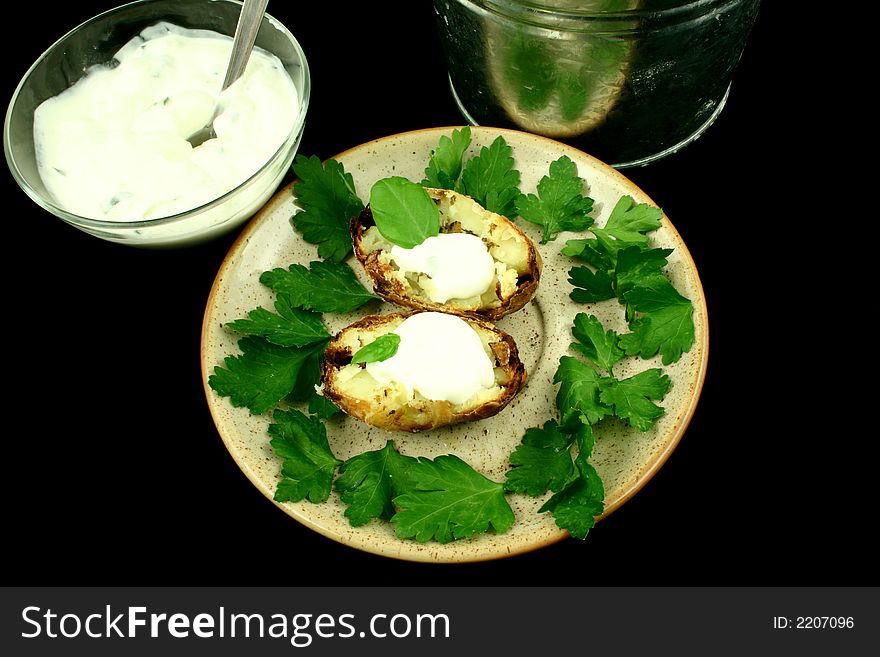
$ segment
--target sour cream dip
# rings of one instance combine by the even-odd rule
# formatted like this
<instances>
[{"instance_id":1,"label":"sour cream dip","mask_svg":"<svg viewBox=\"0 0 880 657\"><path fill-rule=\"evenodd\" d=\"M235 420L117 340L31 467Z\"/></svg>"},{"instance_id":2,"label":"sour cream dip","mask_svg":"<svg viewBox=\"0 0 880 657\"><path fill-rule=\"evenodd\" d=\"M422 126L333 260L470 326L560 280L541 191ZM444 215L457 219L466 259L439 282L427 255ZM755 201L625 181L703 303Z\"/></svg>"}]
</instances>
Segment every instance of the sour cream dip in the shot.
<instances>
[{"instance_id":1,"label":"sour cream dip","mask_svg":"<svg viewBox=\"0 0 880 657\"><path fill-rule=\"evenodd\" d=\"M231 50L232 38L213 31L188 29L164 22L148 27L118 51L109 64L91 68L84 77L62 93L43 102L34 113L34 140L39 174L50 194L64 210L89 218L122 222L166 217L199 207L227 193L255 174L282 146L298 120L299 92L278 57L255 47L243 76L221 94L221 88ZM218 103L220 112L213 123L217 137L193 149L187 138L209 121Z\"/></svg>"},{"instance_id":2,"label":"sour cream dip","mask_svg":"<svg viewBox=\"0 0 880 657\"><path fill-rule=\"evenodd\" d=\"M495 385L493 364L485 350L478 334L467 322L457 316L436 312L423 312L412 315L403 321L393 332L400 336L400 342L396 353L387 360L367 363L367 372L381 384L398 383L403 385L410 400L417 393L429 400L447 400L454 404L462 404L479 392Z\"/></svg>"},{"instance_id":3,"label":"sour cream dip","mask_svg":"<svg viewBox=\"0 0 880 657\"><path fill-rule=\"evenodd\" d=\"M467 233L440 233L409 249L394 245L389 254L403 273L408 271L426 274L430 278L420 284L430 300L436 303L444 303L451 299L466 299L484 293L493 280L495 272L494 260L482 240L477 236Z\"/></svg>"}]
</instances>

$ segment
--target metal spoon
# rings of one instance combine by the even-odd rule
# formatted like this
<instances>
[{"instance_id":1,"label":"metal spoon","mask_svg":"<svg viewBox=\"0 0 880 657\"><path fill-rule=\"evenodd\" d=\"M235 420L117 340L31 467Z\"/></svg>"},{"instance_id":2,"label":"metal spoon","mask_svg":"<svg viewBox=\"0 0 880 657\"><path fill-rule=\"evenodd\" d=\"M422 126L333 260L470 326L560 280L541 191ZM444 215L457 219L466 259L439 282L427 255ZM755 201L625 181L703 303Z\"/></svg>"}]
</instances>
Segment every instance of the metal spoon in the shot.
<instances>
[{"instance_id":1,"label":"metal spoon","mask_svg":"<svg viewBox=\"0 0 880 657\"><path fill-rule=\"evenodd\" d=\"M244 72L248 61L269 0L244 0L234 35L232 50L221 92L225 90L239 78ZM210 121L203 127L191 135L188 140L194 148L200 145L205 141L216 137L213 125L220 108L218 103L215 108Z\"/></svg>"}]
</instances>

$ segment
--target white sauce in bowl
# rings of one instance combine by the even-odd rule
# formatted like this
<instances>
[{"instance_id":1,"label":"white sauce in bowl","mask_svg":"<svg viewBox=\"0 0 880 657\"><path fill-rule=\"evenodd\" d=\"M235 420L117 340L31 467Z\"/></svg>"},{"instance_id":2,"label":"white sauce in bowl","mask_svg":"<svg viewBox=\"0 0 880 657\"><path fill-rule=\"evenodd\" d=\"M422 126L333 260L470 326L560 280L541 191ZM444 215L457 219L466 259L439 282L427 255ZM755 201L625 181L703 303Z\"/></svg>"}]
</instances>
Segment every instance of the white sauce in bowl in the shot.
<instances>
[{"instance_id":1,"label":"white sauce in bowl","mask_svg":"<svg viewBox=\"0 0 880 657\"><path fill-rule=\"evenodd\" d=\"M278 58L258 48L253 51L244 75L220 95L231 48L231 37L205 30L189 30L165 22L150 27L120 49L110 64L93 68L72 87L42 103L34 113L34 137L38 170L47 190L66 211L89 218L116 221L134 221L169 216L199 207L229 192L257 172L281 147L297 122L300 103L295 85ZM186 139L209 120L219 99L220 113L213 123L217 136L194 149Z\"/></svg>"}]
</instances>

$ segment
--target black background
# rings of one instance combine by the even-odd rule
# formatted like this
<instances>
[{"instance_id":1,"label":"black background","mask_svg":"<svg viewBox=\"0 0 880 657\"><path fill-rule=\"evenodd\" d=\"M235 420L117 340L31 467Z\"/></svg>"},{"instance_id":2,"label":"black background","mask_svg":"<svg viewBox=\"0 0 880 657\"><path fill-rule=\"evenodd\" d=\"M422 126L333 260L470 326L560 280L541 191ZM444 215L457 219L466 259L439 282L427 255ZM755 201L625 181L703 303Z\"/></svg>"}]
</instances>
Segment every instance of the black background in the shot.
<instances>
[{"instance_id":1,"label":"black background","mask_svg":"<svg viewBox=\"0 0 880 657\"><path fill-rule=\"evenodd\" d=\"M64 224L30 202L8 173L3 178L4 348L3 511L4 581L27 585L141 584L374 585L679 585L860 585L877 579L863 531L864 480L853 473L865 436L826 430L818 421L851 413L829 386L838 356L822 344L841 317L804 302L829 274L807 243L823 236L805 233L800 222L816 211L823 184L796 171L809 152L787 78L797 61L788 44L801 38L776 3L766 2L735 77L728 104L714 125L692 145L663 161L624 173L664 208L696 260L708 301L711 331L708 377L691 427L665 466L636 497L598 525L585 542L569 540L529 554L480 564L440 565L405 563L355 551L308 530L274 507L243 475L226 450L212 422L202 388L199 355L201 321L210 287L235 234L200 247L171 251L140 250L95 239ZM402 131L462 123L449 92L430 2L274 2L268 9L295 33L309 58L314 88L300 153L326 158L369 140ZM7 102L29 65L59 36L113 1L53 4L20 41L3 41L2 93Z\"/></svg>"}]
</instances>

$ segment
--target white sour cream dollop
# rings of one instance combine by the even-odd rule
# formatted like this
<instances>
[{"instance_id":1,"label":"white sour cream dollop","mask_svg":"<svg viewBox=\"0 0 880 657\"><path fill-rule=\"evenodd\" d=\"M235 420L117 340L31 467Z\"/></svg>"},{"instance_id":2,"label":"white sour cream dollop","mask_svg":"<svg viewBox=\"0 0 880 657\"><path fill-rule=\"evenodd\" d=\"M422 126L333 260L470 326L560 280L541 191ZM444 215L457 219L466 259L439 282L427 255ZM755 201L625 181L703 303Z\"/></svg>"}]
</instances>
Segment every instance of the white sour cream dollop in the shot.
<instances>
[{"instance_id":1,"label":"white sour cream dollop","mask_svg":"<svg viewBox=\"0 0 880 657\"><path fill-rule=\"evenodd\" d=\"M198 207L228 192L257 172L283 144L298 118L299 100L295 85L278 58L264 50L254 49L244 75L220 95L233 39L212 31L187 29L163 22L146 29L119 50L110 65L96 66L70 88L40 104L34 115L34 139L39 173L50 194L69 212L95 219L129 221L169 216ZM217 136L194 149L186 139L209 121L219 98L221 112L214 123Z\"/></svg>"},{"instance_id":2,"label":"white sour cream dollop","mask_svg":"<svg viewBox=\"0 0 880 657\"><path fill-rule=\"evenodd\" d=\"M485 350L478 334L467 322L456 316L437 312L423 312L408 317L393 332L401 337L396 355L383 361L367 363L366 368L368 373L379 382L386 385L398 383L404 386L410 400L416 392L429 400L446 400L454 404L462 404L481 390L495 386L493 363Z\"/></svg>"},{"instance_id":3,"label":"white sour cream dollop","mask_svg":"<svg viewBox=\"0 0 880 657\"><path fill-rule=\"evenodd\" d=\"M442 233L426 239L415 247L408 249L394 245L389 254L401 271L423 273L431 279L422 281L420 285L430 300L436 303L444 303L451 299L464 299L483 294L492 282L495 270L493 258L480 237L467 233Z\"/></svg>"}]
</instances>

